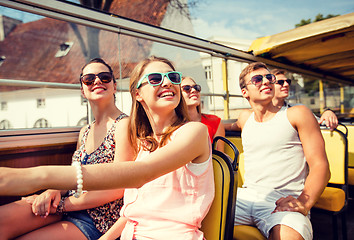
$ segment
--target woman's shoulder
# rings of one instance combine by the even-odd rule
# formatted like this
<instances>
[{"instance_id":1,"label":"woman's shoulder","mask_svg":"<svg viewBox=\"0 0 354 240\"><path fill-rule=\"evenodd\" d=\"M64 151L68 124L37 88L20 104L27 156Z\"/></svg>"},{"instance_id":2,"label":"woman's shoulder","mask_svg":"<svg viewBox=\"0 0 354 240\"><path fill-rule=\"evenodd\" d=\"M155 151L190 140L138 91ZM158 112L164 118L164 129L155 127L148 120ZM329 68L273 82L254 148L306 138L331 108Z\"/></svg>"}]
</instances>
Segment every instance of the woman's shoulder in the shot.
<instances>
[{"instance_id":1,"label":"woman's shoulder","mask_svg":"<svg viewBox=\"0 0 354 240\"><path fill-rule=\"evenodd\" d=\"M120 132L124 130L127 130L129 125L129 116L125 114L121 114L117 119L115 123L115 132Z\"/></svg>"},{"instance_id":2,"label":"woman's shoulder","mask_svg":"<svg viewBox=\"0 0 354 240\"><path fill-rule=\"evenodd\" d=\"M192 121L190 121L181 126L177 131L186 132L194 132L205 131L205 128L207 132L207 128L206 125L200 122Z\"/></svg>"},{"instance_id":3,"label":"woman's shoulder","mask_svg":"<svg viewBox=\"0 0 354 240\"><path fill-rule=\"evenodd\" d=\"M206 114L202 113L202 117L209 119L221 119L221 118L215 115L211 114Z\"/></svg>"},{"instance_id":4,"label":"woman's shoulder","mask_svg":"<svg viewBox=\"0 0 354 240\"><path fill-rule=\"evenodd\" d=\"M183 125L176 130L173 134L173 137L170 138L178 141L182 141L184 143L188 143L196 141L200 141L202 143L201 139L206 138L204 139L209 140L209 138L208 129L206 125L200 122L196 122L192 121L194 122L188 122Z\"/></svg>"}]
</instances>

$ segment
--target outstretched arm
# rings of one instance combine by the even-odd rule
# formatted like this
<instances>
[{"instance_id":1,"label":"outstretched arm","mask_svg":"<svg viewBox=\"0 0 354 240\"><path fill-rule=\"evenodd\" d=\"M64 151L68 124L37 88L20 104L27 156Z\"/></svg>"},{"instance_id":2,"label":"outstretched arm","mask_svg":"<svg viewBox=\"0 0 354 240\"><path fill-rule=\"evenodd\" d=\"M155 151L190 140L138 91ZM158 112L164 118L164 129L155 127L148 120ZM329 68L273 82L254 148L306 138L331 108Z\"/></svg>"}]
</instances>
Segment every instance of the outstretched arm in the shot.
<instances>
[{"instance_id":1,"label":"outstretched arm","mask_svg":"<svg viewBox=\"0 0 354 240\"><path fill-rule=\"evenodd\" d=\"M121 188L136 188L156 178L172 171L192 161L198 163L207 160L210 153L207 128L204 124L197 122L189 122L179 132L171 142L153 152L142 161L136 162L118 162L86 166L82 166L84 190L95 190ZM72 166L42 166L38 167L16 169L10 168L0 168L0 195L22 195L37 191L37 190L50 188L62 190L71 189L76 189L76 168ZM169 160L173 157L173 161Z\"/></svg>"},{"instance_id":2,"label":"outstretched arm","mask_svg":"<svg viewBox=\"0 0 354 240\"><path fill-rule=\"evenodd\" d=\"M252 113L252 109L245 109L243 110L242 110L237 120L231 124L225 124L225 130L230 131L241 131L245 123L248 119L251 113Z\"/></svg>"},{"instance_id":3,"label":"outstretched arm","mask_svg":"<svg viewBox=\"0 0 354 240\"><path fill-rule=\"evenodd\" d=\"M91 191L84 193L82 197L78 198L71 196L63 200L62 204L63 208L66 212L73 211L77 211L97 207L123 197L124 189L115 189L113 190ZM48 190L37 196L29 197L28 202L32 204L32 210L34 214L46 217L51 213L55 213L61 199L61 196L65 194L65 191L61 193L57 190ZM128 139L128 118L126 118L121 120L117 123L114 136L115 142L115 159L118 161L132 161L134 154ZM77 147L79 148L81 144L81 139L85 130L85 126L80 132L80 135Z\"/></svg>"}]
</instances>

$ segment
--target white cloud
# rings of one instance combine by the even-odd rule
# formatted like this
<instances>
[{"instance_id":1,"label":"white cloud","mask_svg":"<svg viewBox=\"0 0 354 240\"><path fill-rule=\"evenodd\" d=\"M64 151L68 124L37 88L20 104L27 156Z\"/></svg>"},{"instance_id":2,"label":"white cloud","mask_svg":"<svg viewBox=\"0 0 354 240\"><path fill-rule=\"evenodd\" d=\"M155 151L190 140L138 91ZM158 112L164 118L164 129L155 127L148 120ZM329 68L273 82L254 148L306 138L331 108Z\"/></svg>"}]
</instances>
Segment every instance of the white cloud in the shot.
<instances>
[{"instance_id":1,"label":"white cloud","mask_svg":"<svg viewBox=\"0 0 354 240\"><path fill-rule=\"evenodd\" d=\"M293 1L287 0L281 1L277 0L259 1L220 0L216 1L210 0L205 0L206 2L190 12L195 19L192 21L197 37L205 38L209 38L213 36L231 37L247 39L255 39L259 37L275 34L292 29L303 19L314 19L317 14L322 13L323 15L332 14L344 14L354 11L353 7L352 0L339 0L334 3L332 0L315 0L311 1L305 0Z\"/></svg>"},{"instance_id":2,"label":"white cloud","mask_svg":"<svg viewBox=\"0 0 354 240\"><path fill-rule=\"evenodd\" d=\"M194 19L196 20L192 20L192 21L197 38L198 37L205 39L207 39L213 36L230 37L234 38L249 39L254 39L258 37L258 33L252 31L232 24L227 24L226 20L217 21L210 23L209 23L202 19Z\"/></svg>"}]
</instances>

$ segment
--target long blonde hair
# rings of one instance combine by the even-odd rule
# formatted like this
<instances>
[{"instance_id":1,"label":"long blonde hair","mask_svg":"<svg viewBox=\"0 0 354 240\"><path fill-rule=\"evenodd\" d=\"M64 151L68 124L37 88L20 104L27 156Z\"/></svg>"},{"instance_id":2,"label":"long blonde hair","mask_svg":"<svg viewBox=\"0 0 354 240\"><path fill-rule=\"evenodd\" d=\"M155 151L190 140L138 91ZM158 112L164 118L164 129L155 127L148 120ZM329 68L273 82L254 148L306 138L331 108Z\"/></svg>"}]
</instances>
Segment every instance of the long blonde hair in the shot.
<instances>
[{"instance_id":1,"label":"long blonde hair","mask_svg":"<svg viewBox=\"0 0 354 240\"><path fill-rule=\"evenodd\" d=\"M153 131L150 122L144 109L142 105L136 98L137 84L143 73L148 64L156 61L165 63L171 67L175 72L175 68L172 63L168 59L160 57L152 56L139 62L132 72L130 80L130 91L132 99L132 105L129 124L130 140L134 150L136 154L142 146L146 150L153 152L159 147L165 146L172 133L189 120L186 105L184 100L182 94L180 94L180 101L178 105L175 110L177 116L177 120L161 135L161 140L159 143L153 136ZM140 144L137 144L139 140Z\"/></svg>"}]
</instances>

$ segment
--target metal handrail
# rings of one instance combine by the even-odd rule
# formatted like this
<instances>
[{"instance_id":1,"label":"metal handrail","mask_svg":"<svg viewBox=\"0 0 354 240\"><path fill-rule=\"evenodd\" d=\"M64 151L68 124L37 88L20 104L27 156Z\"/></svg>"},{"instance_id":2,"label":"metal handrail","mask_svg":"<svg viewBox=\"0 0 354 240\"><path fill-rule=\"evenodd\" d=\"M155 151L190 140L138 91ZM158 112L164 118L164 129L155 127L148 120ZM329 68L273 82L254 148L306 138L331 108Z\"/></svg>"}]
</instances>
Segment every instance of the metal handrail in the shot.
<instances>
[{"instance_id":1,"label":"metal handrail","mask_svg":"<svg viewBox=\"0 0 354 240\"><path fill-rule=\"evenodd\" d=\"M213 42L185 34L155 26L133 20L109 13L102 12L92 9L86 8L80 5L66 2L51 0L1 0L0 5L37 14L44 16L80 24L118 33L163 43L170 45L197 51L207 53L213 56L232 60L248 62L261 61L270 66L281 68L326 80L349 84L346 80L332 76L328 76L315 70L307 69L292 65L282 63L272 60L254 56L250 53L229 47Z\"/></svg>"}]
</instances>

